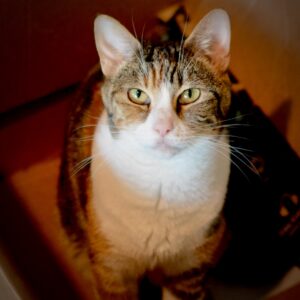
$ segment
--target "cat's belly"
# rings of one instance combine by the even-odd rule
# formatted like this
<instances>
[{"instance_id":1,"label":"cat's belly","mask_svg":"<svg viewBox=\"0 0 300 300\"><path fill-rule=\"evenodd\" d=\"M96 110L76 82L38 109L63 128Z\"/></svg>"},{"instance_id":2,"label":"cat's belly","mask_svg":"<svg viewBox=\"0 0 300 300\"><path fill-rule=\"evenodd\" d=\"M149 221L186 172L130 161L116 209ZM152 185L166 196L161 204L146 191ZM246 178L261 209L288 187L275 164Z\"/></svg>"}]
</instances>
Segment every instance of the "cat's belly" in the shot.
<instances>
[{"instance_id":1,"label":"cat's belly","mask_svg":"<svg viewBox=\"0 0 300 300\"><path fill-rule=\"evenodd\" d=\"M102 181L102 183L94 185L94 197L93 202L94 208L99 219L99 225L101 229L111 245L123 256L130 257L142 261L150 267L174 256L182 255L187 252L187 249L193 249L200 244L203 238L205 221L201 220L201 216L197 215L197 211L184 215L182 208L171 207L162 209L156 208L154 202L142 198L131 190L124 186L112 184L111 177L108 181ZM163 198L159 201L163 202Z\"/></svg>"},{"instance_id":2,"label":"cat's belly","mask_svg":"<svg viewBox=\"0 0 300 300\"><path fill-rule=\"evenodd\" d=\"M214 190L209 196L213 197L206 202L200 201L173 202L163 196L160 190L162 188L157 186L157 197L147 197L136 191L123 182L114 173L111 168L99 157L92 162L92 177L93 199L92 205L98 219L101 230L114 248L120 253L125 256L142 261L150 268L160 264L164 264L166 261L179 260L183 263L183 258L189 258L187 263L191 265L194 263L191 254L195 248L202 244L207 231L211 223L218 215L222 208L225 192L221 189L219 193Z\"/></svg>"}]
</instances>

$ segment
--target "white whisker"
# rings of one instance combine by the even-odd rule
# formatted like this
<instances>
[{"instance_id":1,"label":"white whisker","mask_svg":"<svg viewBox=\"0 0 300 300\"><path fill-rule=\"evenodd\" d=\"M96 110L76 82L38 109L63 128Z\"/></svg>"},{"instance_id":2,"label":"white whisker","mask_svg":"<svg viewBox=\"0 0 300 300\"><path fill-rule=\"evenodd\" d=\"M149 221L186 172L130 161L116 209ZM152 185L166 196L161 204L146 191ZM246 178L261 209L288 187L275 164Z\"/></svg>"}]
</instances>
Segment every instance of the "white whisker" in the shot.
<instances>
[{"instance_id":1,"label":"white whisker","mask_svg":"<svg viewBox=\"0 0 300 300\"><path fill-rule=\"evenodd\" d=\"M243 148L238 147L230 146L231 154L250 170L254 172L256 175L260 176L260 175L253 163L247 158L245 154L240 151ZM219 147L223 148L228 146L228 145L219 141L216 141L215 144L216 145Z\"/></svg>"},{"instance_id":2,"label":"white whisker","mask_svg":"<svg viewBox=\"0 0 300 300\"><path fill-rule=\"evenodd\" d=\"M101 116L94 116L92 115L88 112L84 112L84 114L83 115L93 119L99 121L100 117Z\"/></svg>"},{"instance_id":3,"label":"white whisker","mask_svg":"<svg viewBox=\"0 0 300 300\"><path fill-rule=\"evenodd\" d=\"M76 138L70 138L73 140L78 142L79 140L79 142L84 141L93 141L94 140L94 136L87 136L85 137L78 138L74 137Z\"/></svg>"},{"instance_id":4,"label":"white whisker","mask_svg":"<svg viewBox=\"0 0 300 300\"><path fill-rule=\"evenodd\" d=\"M215 147L217 145L213 142L210 144L208 144L209 146L220 154L225 158L227 158L227 156L221 151L226 149L223 148L219 148ZM238 169L245 178L249 181L249 179L247 175L245 173L236 162L234 162L231 158L231 163Z\"/></svg>"},{"instance_id":5,"label":"white whisker","mask_svg":"<svg viewBox=\"0 0 300 300\"><path fill-rule=\"evenodd\" d=\"M96 124L88 124L86 125L85 125L78 127L73 130L73 132L86 128L95 127L98 125Z\"/></svg>"},{"instance_id":6,"label":"white whisker","mask_svg":"<svg viewBox=\"0 0 300 300\"><path fill-rule=\"evenodd\" d=\"M92 159L96 157L96 155L92 155L90 156L89 156L83 159L74 166L72 172L71 177L75 176L79 172L87 166L92 162Z\"/></svg>"},{"instance_id":7,"label":"white whisker","mask_svg":"<svg viewBox=\"0 0 300 300\"><path fill-rule=\"evenodd\" d=\"M184 54L184 46L183 48L184 43L185 33L187 25L188 19L187 17L185 20L185 21L183 30L180 43L178 59L178 68L181 72L181 76L182 74L182 61Z\"/></svg>"},{"instance_id":8,"label":"white whisker","mask_svg":"<svg viewBox=\"0 0 300 300\"><path fill-rule=\"evenodd\" d=\"M141 41L141 45L137 50L139 51L135 55L139 62L142 70L142 72L144 76L148 76L148 72L146 63L144 58L143 41L143 37L144 29L145 25L144 25L142 33ZM137 34L133 18L133 15L131 21L132 21L132 25L134 33L136 39L139 40Z\"/></svg>"}]
</instances>

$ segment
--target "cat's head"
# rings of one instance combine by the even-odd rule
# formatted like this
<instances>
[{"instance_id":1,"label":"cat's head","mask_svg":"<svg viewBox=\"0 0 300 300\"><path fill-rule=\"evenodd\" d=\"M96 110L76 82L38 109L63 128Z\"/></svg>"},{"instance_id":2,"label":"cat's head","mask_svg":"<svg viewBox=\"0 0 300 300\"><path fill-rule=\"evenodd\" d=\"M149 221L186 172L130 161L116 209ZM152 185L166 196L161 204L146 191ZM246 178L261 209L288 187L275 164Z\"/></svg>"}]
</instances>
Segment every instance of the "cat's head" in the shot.
<instances>
[{"instance_id":1,"label":"cat's head","mask_svg":"<svg viewBox=\"0 0 300 300\"><path fill-rule=\"evenodd\" d=\"M186 40L174 44L156 45L143 45L133 36L117 20L102 14L95 19L95 38L101 66L105 79L102 91L102 96L109 118L110 129L114 138L119 139L126 135L144 147L157 152L173 154L185 149L207 135L217 137L222 128L221 123L226 117L230 102L230 84L227 73L229 61L230 35L230 22L227 13L219 8L212 11L199 22Z\"/></svg>"}]
</instances>

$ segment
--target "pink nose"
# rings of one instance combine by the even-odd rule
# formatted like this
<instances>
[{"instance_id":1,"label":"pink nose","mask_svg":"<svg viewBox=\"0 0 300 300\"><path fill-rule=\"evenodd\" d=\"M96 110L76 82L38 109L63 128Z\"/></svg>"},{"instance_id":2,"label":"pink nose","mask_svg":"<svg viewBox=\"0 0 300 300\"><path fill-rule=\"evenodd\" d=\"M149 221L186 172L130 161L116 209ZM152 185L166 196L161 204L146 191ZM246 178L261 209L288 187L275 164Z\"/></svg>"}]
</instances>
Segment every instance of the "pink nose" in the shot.
<instances>
[{"instance_id":1,"label":"pink nose","mask_svg":"<svg viewBox=\"0 0 300 300\"><path fill-rule=\"evenodd\" d=\"M160 120L154 125L153 129L162 137L163 137L169 133L174 127L173 123L171 119L163 119L165 120Z\"/></svg>"}]
</instances>

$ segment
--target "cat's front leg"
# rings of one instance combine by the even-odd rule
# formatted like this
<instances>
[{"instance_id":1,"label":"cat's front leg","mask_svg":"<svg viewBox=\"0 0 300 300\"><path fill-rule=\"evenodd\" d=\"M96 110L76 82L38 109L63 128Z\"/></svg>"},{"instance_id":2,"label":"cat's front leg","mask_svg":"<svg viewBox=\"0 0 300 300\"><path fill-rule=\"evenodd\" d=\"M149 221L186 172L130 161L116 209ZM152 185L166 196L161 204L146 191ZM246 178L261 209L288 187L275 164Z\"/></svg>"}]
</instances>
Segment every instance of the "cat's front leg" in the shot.
<instances>
[{"instance_id":1,"label":"cat's front leg","mask_svg":"<svg viewBox=\"0 0 300 300\"><path fill-rule=\"evenodd\" d=\"M96 286L100 299L107 300L138 300L138 280L134 277L130 277L125 275L119 270L109 268L98 262L99 263L94 263L92 267L95 279Z\"/></svg>"},{"instance_id":2,"label":"cat's front leg","mask_svg":"<svg viewBox=\"0 0 300 300\"><path fill-rule=\"evenodd\" d=\"M89 254L90 262L93 274L95 287L101 300L138 300L138 281L140 272L138 270L134 261L118 251L116 248L110 245L105 237L100 230L94 231L90 230L92 233L89 238Z\"/></svg>"},{"instance_id":3,"label":"cat's front leg","mask_svg":"<svg viewBox=\"0 0 300 300\"><path fill-rule=\"evenodd\" d=\"M163 300L207 300L212 299L205 283L206 272L201 269L196 269L190 270L179 275L167 278L165 284L164 283L165 288L163 290Z\"/></svg>"},{"instance_id":4,"label":"cat's front leg","mask_svg":"<svg viewBox=\"0 0 300 300\"><path fill-rule=\"evenodd\" d=\"M187 297L183 298L179 298L179 297L174 295L172 292L165 288L164 287L163 292L162 300L174 300L191 299L201 299L210 300L212 299L210 294L209 291L205 290L207 291L204 293L203 292L201 296L196 296L196 298L190 298L194 296L192 295L188 295Z\"/></svg>"}]
</instances>

